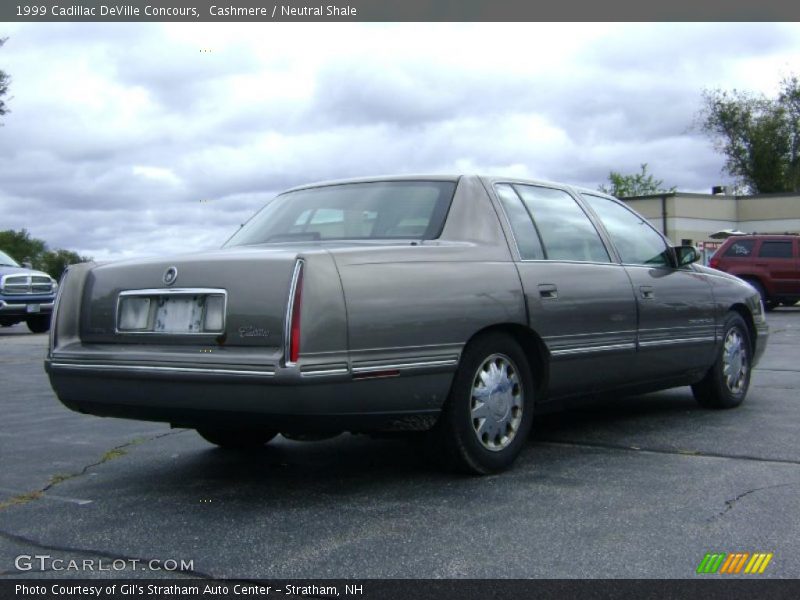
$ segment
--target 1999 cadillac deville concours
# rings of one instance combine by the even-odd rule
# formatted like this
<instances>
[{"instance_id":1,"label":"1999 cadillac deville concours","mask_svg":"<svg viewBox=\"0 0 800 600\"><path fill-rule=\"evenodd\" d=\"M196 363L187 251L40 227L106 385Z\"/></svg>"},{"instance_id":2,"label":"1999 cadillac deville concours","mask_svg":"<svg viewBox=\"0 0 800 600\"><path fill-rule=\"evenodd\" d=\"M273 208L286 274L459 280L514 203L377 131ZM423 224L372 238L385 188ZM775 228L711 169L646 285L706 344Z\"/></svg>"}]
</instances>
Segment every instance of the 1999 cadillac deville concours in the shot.
<instances>
[{"instance_id":1,"label":"1999 cadillac deville concours","mask_svg":"<svg viewBox=\"0 0 800 600\"><path fill-rule=\"evenodd\" d=\"M673 246L646 220L611 196L563 185L477 176L407 176L343 181L297 187L274 198L217 251L106 264L85 263L70 268L59 290L46 367L60 401L74 410L95 415L162 421L197 430L206 440L224 447L258 447L278 435L426 430L452 466L468 472L489 473L508 467L523 447L535 414L562 406L572 398L609 392L639 392L689 385L702 407L729 408L741 404L748 390L751 371L765 349L768 332L760 296L749 284L724 273L697 265L694 247Z\"/></svg>"}]
</instances>

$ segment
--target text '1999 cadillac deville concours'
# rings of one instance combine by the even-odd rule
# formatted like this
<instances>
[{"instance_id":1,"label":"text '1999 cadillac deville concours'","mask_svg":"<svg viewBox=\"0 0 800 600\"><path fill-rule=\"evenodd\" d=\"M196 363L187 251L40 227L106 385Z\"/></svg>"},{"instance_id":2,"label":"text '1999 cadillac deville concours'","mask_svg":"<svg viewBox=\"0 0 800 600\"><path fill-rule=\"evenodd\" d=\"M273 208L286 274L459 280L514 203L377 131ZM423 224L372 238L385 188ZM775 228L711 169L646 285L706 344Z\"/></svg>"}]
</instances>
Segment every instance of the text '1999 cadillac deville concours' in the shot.
<instances>
[{"instance_id":1,"label":"text '1999 cadillac deville concours'","mask_svg":"<svg viewBox=\"0 0 800 600\"><path fill-rule=\"evenodd\" d=\"M454 468L473 473L494 473L510 465L526 442L535 414L563 407L575 398L609 393L636 393L689 385L702 407L733 408L745 399L752 369L765 349L768 331L759 294L748 284L730 275L695 264L698 256L693 247L673 246L640 215L610 195L568 186L515 179L463 175L383 177L300 186L273 198L217 251L105 264L86 263L69 268L58 294L45 369L60 400L74 410L95 415L160 421L197 430L205 439L222 447L261 447L280 432L291 437L349 431L355 433L426 431L438 453Z\"/></svg>"}]
</instances>

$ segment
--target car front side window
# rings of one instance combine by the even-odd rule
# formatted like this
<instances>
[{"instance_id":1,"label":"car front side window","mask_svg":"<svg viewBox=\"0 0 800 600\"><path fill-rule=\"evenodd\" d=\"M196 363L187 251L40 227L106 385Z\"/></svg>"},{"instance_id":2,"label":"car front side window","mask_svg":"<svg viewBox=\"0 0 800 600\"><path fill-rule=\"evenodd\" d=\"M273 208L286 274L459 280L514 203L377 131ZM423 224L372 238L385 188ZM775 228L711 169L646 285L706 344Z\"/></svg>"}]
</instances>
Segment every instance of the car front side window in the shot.
<instances>
[{"instance_id":1,"label":"car front side window","mask_svg":"<svg viewBox=\"0 0 800 600\"><path fill-rule=\"evenodd\" d=\"M618 203L610 199L590 194L581 195L598 216L606 229L624 264L655 266L670 266L668 248L663 238L645 219Z\"/></svg>"}]
</instances>

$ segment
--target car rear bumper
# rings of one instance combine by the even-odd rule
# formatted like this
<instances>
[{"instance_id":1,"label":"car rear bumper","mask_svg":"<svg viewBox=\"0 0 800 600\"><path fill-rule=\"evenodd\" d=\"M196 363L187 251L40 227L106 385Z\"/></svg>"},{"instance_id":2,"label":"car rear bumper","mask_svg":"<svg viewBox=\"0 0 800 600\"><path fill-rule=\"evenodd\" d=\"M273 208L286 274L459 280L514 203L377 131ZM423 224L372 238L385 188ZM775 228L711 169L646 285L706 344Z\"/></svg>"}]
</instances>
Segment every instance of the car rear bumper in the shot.
<instances>
[{"instance_id":1,"label":"car rear bumper","mask_svg":"<svg viewBox=\"0 0 800 600\"><path fill-rule=\"evenodd\" d=\"M375 378L354 376L348 368L317 369L302 374L298 369L277 366L254 367L165 365L118 363L91 363L49 358L44 362L52 385L62 403L76 411L95 415L167 422L177 426L193 427L211 424L255 425L290 431L374 431L428 429L434 424L449 390L455 366L432 366L408 369L393 377Z\"/></svg>"}]
</instances>

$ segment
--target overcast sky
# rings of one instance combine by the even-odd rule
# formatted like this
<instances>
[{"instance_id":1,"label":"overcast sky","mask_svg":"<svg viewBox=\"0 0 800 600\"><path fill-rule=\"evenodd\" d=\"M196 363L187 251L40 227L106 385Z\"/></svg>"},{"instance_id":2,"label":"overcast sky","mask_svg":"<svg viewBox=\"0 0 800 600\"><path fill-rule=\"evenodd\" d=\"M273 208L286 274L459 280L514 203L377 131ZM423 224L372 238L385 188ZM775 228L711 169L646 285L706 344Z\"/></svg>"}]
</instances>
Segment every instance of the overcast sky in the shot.
<instances>
[{"instance_id":1,"label":"overcast sky","mask_svg":"<svg viewBox=\"0 0 800 600\"><path fill-rule=\"evenodd\" d=\"M739 88L773 94L781 77L800 70L800 24L568 24L217 24L0 24L0 37L10 37L0 52L0 68L11 76L9 109L0 128L0 230L25 228L51 245L106 259L217 247L273 194L296 184L341 177L416 172L462 172L518 175L595 187L604 182L610 169L632 173L645 161L656 176L683 191L707 192L712 185L730 182L720 173L724 161L703 135L691 128L704 88Z\"/></svg>"}]
</instances>

